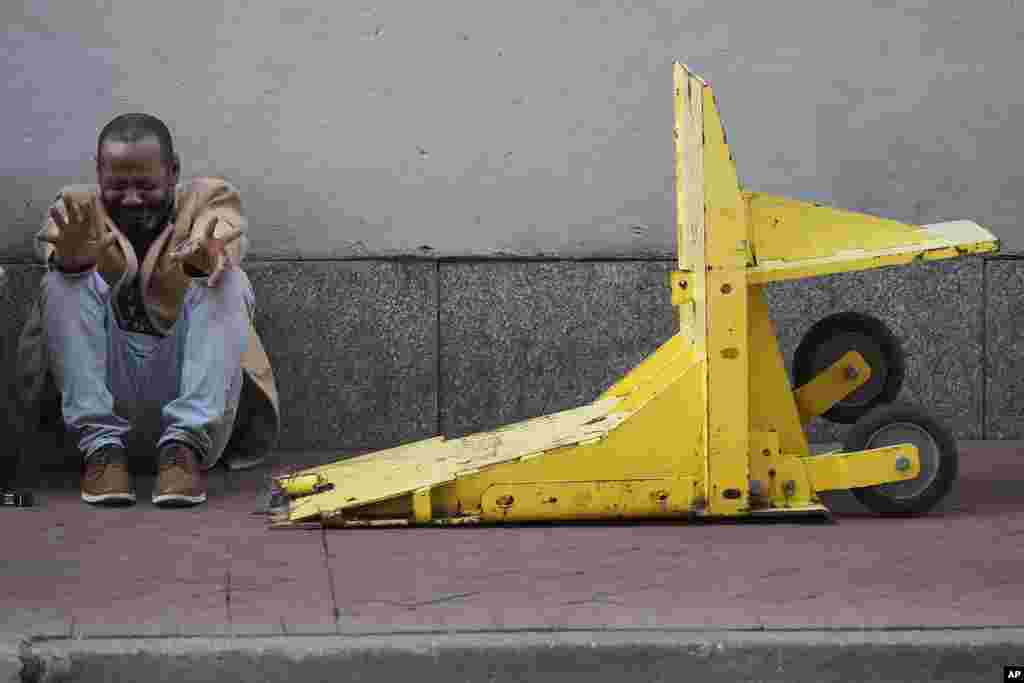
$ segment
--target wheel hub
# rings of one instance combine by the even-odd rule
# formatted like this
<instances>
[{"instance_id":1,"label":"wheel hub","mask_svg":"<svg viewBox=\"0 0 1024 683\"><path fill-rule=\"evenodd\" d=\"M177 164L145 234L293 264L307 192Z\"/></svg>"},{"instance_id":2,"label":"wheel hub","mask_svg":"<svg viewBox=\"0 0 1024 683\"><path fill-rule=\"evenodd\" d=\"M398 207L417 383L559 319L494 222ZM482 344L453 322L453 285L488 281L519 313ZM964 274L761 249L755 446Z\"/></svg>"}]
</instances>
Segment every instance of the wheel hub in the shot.
<instances>
[{"instance_id":1,"label":"wheel hub","mask_svg":"<svg viewBox=\"0 0 1024 683\"><path fill-rule=\"evenodd\" d=\"M940 452L937 444L928 431L915 424L907 422L894 422L872 433L865 446L865 450L908 443L914 445L918 450L920 461L920 471L918 476L910 480L879 485L874 490L896 501L914 498L927 489L935 478L938 472Z\"/></svg>"},{"instance_id":2,"label":"wheel hub","mask_svg":"<svg viewBox=\"0 0 1024 683\"><path fill-rule=\"evenodd\" d=\"M866 383L839 402L840 405L850 407L864 407L879 395L884 388L888 372L888 368L884 355L876 342L866 335L858 332L847 332L831 338L817 349L813 357L813 366L816 374L828 367L849 351L855 351L863 356L871 370L870 377Z\"/></svg>"}]
</instances>

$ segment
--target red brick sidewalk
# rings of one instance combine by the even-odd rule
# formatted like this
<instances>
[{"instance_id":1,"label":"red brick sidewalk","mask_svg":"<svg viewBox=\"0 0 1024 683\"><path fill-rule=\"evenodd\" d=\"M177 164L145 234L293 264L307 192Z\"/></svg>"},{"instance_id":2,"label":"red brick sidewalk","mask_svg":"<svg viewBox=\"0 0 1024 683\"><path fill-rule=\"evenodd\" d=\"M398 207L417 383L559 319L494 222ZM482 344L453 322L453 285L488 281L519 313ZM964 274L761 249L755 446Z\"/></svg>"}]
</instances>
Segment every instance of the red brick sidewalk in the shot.
<instances>
[{"instance_id":1,"label":"red brick sidewalk","mask_svg":"<svg viewBox=\"0 0 1024 683\"><path fill-rule=\"evenodd\" d=\"M883 519L864 514L837 514L835 524L782 523L666 524L429 529L271 530L254 510L265 472L218 473L211 483L211 502L195 510L160 510L147 503L152 479L139 480L140 504L130 509L96 509L80 502L74 482L41 490L37 509L1 509L5 546L0 563L0 599L5 616L0 629L34 635L95 635L392 631L409 628L909 626L994 626L1024 623L1024 447L996 442L963 444L960 486L944 512L913 519ZM838 500L839 509L852 509L848 501Z\"/></svg>"}]
</instances>

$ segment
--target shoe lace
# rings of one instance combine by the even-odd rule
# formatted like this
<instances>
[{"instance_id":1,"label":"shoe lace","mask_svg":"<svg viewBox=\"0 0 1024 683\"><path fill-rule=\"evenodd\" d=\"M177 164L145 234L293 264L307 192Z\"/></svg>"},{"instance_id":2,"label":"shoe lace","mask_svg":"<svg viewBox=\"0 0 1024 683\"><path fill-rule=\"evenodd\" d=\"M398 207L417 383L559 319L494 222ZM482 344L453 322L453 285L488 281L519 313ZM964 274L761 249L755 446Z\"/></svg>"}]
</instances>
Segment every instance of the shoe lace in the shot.
<instances>
[{"instance_id":1,"label":"shoe lace","mask_svg":"<svg viewBox=\"0 0 1024 683\"><path fill-rule=\"evenodd\" d=\"M171 447L163 455L161 464L163 468L178 467L184 469L188 469L191 463L190 453L183 447Z\"/></svg>"},{"instance_id":2,"label":"shoe lace","mask_svg":"<svg viewBox=\"0 0 1024 683\"><path fill-rule=\"evenodd\" d=\"M87 460L86 477L91 480L101 478L104 473L107 466L118 463L122 461L121 455L111 448L104 448L90 456Z\"/></svg>"}]
</instances>

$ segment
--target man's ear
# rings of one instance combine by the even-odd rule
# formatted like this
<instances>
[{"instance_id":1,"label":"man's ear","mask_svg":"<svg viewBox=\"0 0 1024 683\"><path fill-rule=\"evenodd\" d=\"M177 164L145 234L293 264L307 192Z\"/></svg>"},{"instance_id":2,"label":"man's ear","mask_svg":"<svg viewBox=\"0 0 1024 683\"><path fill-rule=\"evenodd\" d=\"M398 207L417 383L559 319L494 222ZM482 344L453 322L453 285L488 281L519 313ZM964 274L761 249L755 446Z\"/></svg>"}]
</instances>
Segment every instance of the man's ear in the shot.
<instances>
[{"instance_id":1,"label":"man's ear","mask_svg":"<svg viewBox=\"0 0 1024 683\"><path fill-rule=\"evenodd\" d=\"M180 160L179 155L175 154L170 164L170 170L173 182L173 184L177 184L179 176L180 170Z\"/></svg>"}]
</instances>

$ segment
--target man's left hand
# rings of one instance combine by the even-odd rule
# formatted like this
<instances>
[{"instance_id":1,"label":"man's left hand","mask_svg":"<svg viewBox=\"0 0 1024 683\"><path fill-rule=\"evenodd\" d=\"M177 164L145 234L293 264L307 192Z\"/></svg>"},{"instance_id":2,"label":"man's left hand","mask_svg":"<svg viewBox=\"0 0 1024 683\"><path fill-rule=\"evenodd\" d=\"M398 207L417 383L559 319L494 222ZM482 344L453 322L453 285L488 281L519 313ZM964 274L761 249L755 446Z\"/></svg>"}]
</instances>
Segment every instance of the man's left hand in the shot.
<instances>
[{"instance_id":1,"label":"man's left hand","mask_svg":"<svg viewBox=\"0 0 1024 683\"><path fill-rule=\"evenodd\" d=\"M239 228L221 237L215 237L214 233L218 218L214 215L207 224L199 237L191 238L181 243L170 255L171 262L180 262L198 254L202 254L200 259L203 263L212 265L208 282L211 287L216 287L226 271L236 266L225 247L240 238L244 232Z\"/></svg>"}]
</instances>

